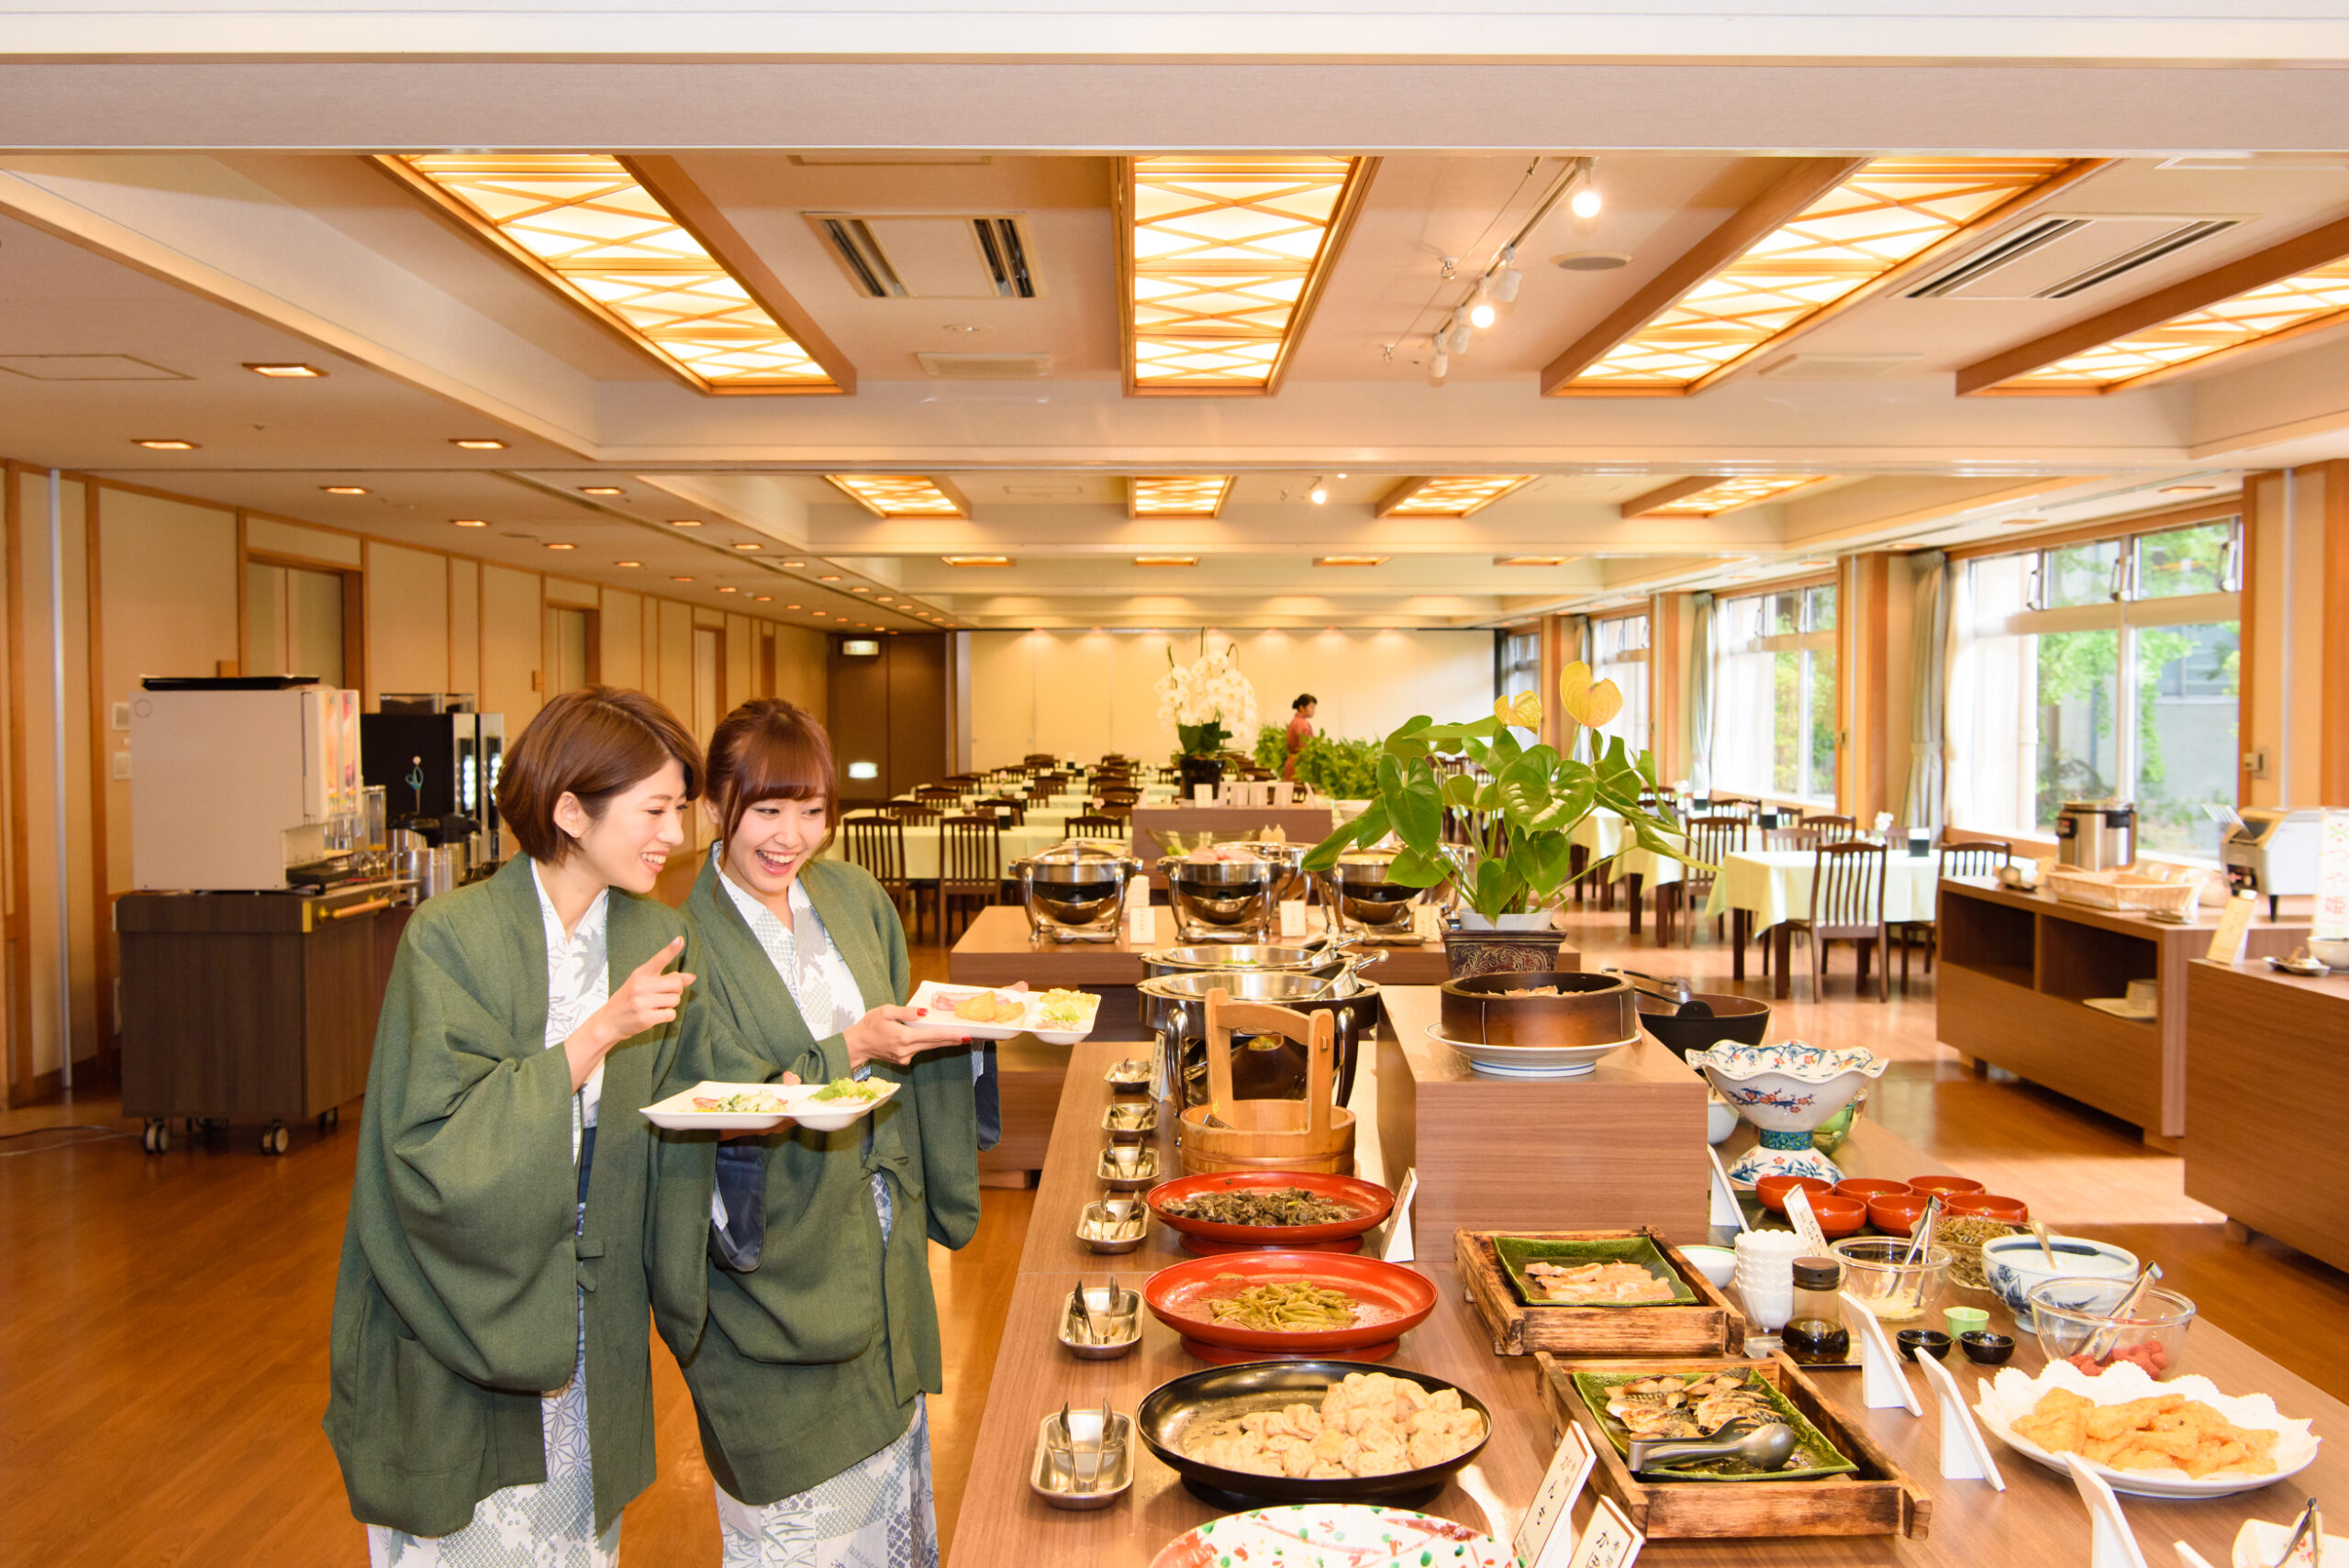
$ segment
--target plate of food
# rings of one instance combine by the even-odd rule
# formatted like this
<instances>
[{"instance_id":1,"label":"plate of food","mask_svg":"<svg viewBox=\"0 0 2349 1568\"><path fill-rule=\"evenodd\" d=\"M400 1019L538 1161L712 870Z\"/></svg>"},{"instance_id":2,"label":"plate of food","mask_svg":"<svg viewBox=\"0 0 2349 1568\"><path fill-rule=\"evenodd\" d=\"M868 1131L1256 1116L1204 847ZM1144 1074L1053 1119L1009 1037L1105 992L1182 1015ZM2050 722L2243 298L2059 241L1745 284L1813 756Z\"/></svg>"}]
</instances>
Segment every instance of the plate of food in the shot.
<instances>
[{"instance_id":1,"label":"plate of food","mask_svg":"<svg viewBox=\"0 0 2349 1568\"><path fill-rule=\"evenodd\" d=\"M1172 1540L1152 1560L1152 1568L1227 1568L1241 1562L1255 1568L1517 1568L1513 1548L1456 1521L1407 1510L1364 1504L1313 1504L1285 1506L1224 1516L1205 1522Z\"/></svg>"},{"instance_id":2,"label":"plate of food","mask_svg":"<svg viewBox=\"0 0 2349 1568\"><path fill-rule=\"evenodd\" d=\"M1575 1372L1573 1385L1614 1449L1628 1464L1631 1441L1710 1439L1738 1422L1784 1422L1798 1434L1794 1457L1780 1470L1760 1471L1734 1458L1702 1460L1643 1473L1653 1478L1717 1483L1765 1480L1777 1482L1856 1473L1859 1465L1839 1451L1782 1392L1749 1367L1728 1367L1709 1373Z\"/></svg>"},{"instance_id":3,"label":"plate of food","mask_svg":"<svg viewBox=\"0 0 2349 1568\"><path fill-rule=\"evenodd\" d=\"M1002 1040L1027 1031L1031 995L1024 991L945 984L930 980L918 986L908 1005L928 1014L915 1025L976 1040Z\"/></svg>"},{"instance_id":4,"label":"plate of food","mask_svg":"<svg viewBox=\"0 0 2349 1568\"><path fill-rule=\"evenodd\" d=\"M1144 1300L1155 1317L1183 1336L1185 1349L1205 1360L1219 1362L1326 1356L1347 1351L1353 1360L1378 1361L1393 1353L1401 1334L1423 1321L1436 1306L1436 1288L1427 1277L1401 1265L1354 1254L1299 1251L1264 1251L1205 1257L1171 1265L1155 1273L1144 1285Z\"/></svg>"},{"instance_id":5,"label":"plate of food","mask_svg":"<svg viewBox=\"0 0 2349 1568\"><path fill-rule=\"evenodd\" d=\"M1494 1238L1495 1251L1522 1302L1529 1307L1587 1307L1697 1306L1698 1294L1671 1266L1651 1238L1644 1236L1580 1240L1547 1240L1500 1235Z\"/></svg>"},{"instance_id":6,"label":"plate of food","mask_svg":"<svg viewBox=\"0 0 2349 1568\"><path fill-rule=\"evenodd\" d=\"M2076 1452L2120 1494L2185 1498L2221 1496L2256 1490L2297 1473L2313 1462L2320 1444L2308 1419L2285 1418L2267 1395L2227 1396L2205 1377L2188 1376L2156 1382L2136 1364L2115 1364L2092 1378L2066 1362L2047 1365L2036 1377L2009 1367L1982 1386L1975 1407L1983 1426L2009 1446L2056 1472L2065 1473L2064 1453Z\"/></svg>"},{"instance_id":7,"label":"plate of food","mask_svg":"<svg viewBox=\"0 0 2349 1568\"><path fill-rule=\"evenodd\" d=\"M1264 1502L1355 1502L1425 1500L1475 1457L1491 1433L1490 1412L1474 1396L1431 1374L1341 1361L1252 1362L1193 1373L1164 1383L1141 1400L1135 1419L1143 1442L1203 1499L1219 1507Z\"/></svg>"},{"instance_id":8,"label":"plate of food","mask_svg":"<svg viewBox=\"0 0 2349 1568\"><path fill-rule=\"evenodd\" d=\"M1386 1218L1393 1207L1394 1195L1382 1185L1357 1178L1330 1173L1251 1171L1195 1174L1163 1184L1147 1194L1149 1204L1162 1221L1186 1238L1207 1245L1195 1249L1232 1248L1330 1247L1333 1250L1358 1251L1362 1235Z\"/></svg>"},{"instance_id":9,"label":"plate of food","mask_svg":"<svg viewBox=\"0 0 2349 1568\"><path fill-rule=\"evenodd\" d=\"M1031 1030L1040 1040L1055 1045L1074 1045L1092 1032L1100 999L1097 994L1064 988L1054 988L1032 995Z\"/></svg>"},{"instance_id":10,"label":"plate of food","mask_svg":"<svg viewBox=\"0 0 2349 1568\"><path fill-rule=\"evenodd\" d=\"M815 1130L841 1130L893 1095L897 1086L895 1081L841 1079L821 1085L707 1082L640 1110L655 1126L674 1130L737 1131L774 1129L787 1118Z\"/></svg>"}]
</instances>

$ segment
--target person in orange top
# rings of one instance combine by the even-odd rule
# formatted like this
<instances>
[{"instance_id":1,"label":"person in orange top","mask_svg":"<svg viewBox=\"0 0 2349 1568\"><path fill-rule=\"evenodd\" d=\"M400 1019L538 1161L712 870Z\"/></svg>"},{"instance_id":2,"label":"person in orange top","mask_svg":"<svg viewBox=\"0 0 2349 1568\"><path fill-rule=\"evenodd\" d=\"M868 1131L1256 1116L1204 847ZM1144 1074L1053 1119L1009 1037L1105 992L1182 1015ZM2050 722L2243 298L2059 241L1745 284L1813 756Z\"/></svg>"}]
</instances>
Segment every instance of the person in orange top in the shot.
<instances>
[{"instance_id":1,"label":"person in orange top","mask_svg":"<svg viewBox=\"0 0 2349 1568\"><path fill-rule=\"evenodd\" d=\"M1286 754L1282 772L1282 778L1294 781L1298 757L1306 743L1316 734L1311 721L1318 708L1318 699L1308 692L1297 696L1292 704L1293 715L1286 730Z\"/></svg>"}]
</instances>

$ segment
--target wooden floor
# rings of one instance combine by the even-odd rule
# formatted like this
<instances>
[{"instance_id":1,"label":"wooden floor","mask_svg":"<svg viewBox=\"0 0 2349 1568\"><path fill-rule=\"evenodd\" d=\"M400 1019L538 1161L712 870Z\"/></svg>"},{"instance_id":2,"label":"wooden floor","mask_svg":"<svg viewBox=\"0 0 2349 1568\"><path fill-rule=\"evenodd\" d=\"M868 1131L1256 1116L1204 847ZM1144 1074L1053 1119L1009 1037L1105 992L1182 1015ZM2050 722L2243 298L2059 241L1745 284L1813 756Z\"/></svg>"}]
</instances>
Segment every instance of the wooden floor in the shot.
<instances>
[{"instance_id":1,"label":"wooden floor","mask_svg":"<svg viewBox=\"0 0 2349 1568\"><path fill-rule=\"evenodd\" d=\"M0 1566L319 1564L364 1561L318 1421L326 1400L326 1339L352 1159L355 1107L336 1135L300 1130L288 1156L262 1159L245 1129L223 1141L148 1159L111 1094L0 1114ZM2182 1196L2180 1161L2144 1148L2132 1129L2025 1084L1974 1077L1934 1042L1931 983L1887 1006L1852 996L1849 957L1840 951L1827 1002L1811 1002L1799 952L1795 1000L1779 1005L1775 1034L1867 1046L1895 1060L1865 1113L2065 1229L2106 1236L2156 1260L2210 1318L2338 1396L2349 1397L2349 1277L2267 1243L2228 1243L2216 1215ZM945 1339L947 1392L930 1404L941 1528L954 1520L1031 1202L1027 1192L987 1189L978 1237L959 1254L931 1250ZM628 1512L624 1560L631 1568L709 1567L718 1558L710 1483L681 1379L658 1348L653 1354L661 1478ZM1615 960L1654 973L1681 969L1725 990L1729 954L1708 936L1692 951L1625 945L1621 913L1574 917L1586 967ZM916 953L917 978L943 978L943 952L930 945Z\"/></svg>"}]
</instances>

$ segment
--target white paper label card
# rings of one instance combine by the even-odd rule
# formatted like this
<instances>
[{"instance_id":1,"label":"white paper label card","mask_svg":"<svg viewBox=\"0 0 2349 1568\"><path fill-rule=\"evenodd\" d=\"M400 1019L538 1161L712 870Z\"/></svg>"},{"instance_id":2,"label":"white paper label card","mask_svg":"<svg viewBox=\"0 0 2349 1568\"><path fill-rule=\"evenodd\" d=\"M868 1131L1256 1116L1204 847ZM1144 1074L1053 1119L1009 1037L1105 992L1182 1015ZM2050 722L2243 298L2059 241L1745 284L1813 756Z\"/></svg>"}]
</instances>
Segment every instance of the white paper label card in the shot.
<instances>
[{"instance_id":1,"label":"white paper label card","mask_svg":"<svg viewBox=\"0 0 2349 1568\"><path fill-rule=\"evenodd\" d=\"M2229 901L2211 937L2206 958L2214 962L2230 964L2241 962L2247 943L2248 929L2255 911L2258 897L2255 893L2246 891L2235 894Z\"/></svg>"},{"instance_id":2,"label":"white paper label card","mask_svg":"<svg viewBox=\"0 0 2349 1568\"><path fill-rule=\"evenodd\" d=\"M1985 1481L2001 1493L2007 1485L1972 1410L1966 1406L1954 1373L1934 1358L1923 1355L1915 1362L1933 1392L1940 1414L1940 1467L1943 1478Z\"/></svg>"},{"instance_id":3,"label":"white paper label card","mask_svg":"<svg viewBox=\"0 0 2349 1568\"><path fill-rule=\"evenodd\" d=\"M1422 942L1437 940L1439 937L1439 912L1433 905L1423 903L1415 906L1413 912L1413 936Z\"/></svg>"},{"instance_id":4,"label":"white paper label card","mask_svg":"<svg viewBox=\"0 0 2349 1568\"><path fill-rule=\"evenodd\" d=\"M1742 1207L1738 1201L1717 1151L1708 1148L1710 1165L1710 1207L1709 1220L1710 1226L1727 1229L1733 1232L1743 1232L1749 1228Z\"/></svg>"},{"instance_id":5,"label":"white paper label card","mask_svg":"<svg viewBox=\"0 0 2349 1568\"><path fill-rule=\"evenodd\" d=\"M1202 805L1211 804L1214 798L1214 786L1203 784L1193 785L1193 798L1195 803Z\"/></svg>"},{"instance_id":6,"label":"white paper label card","mask_svg":"<svg viewBox=\"0 0 2349 1568\"><path fill-rule=\"evenodd\" d=\"M1810 1206L1807 1191L1797 1186L1788 1192L1786 1212L1798 1234L1802 1237L1806 1256L1832 1258L1822 1229Z\"/></svg>"},{"instance_id":7,"label":"white paper label card","mask_svg":"<svg viewBox=\"0 0 2349 1568\"><path fill-rule=\"evenodd\" d=\"M1577 1424L1567 1424L1542 1485L1512 1540L1512 1548L1521 1568L1566 1568L1572 1559L1575 1537L1571 1516L1596 1462L1595 1451Z\"/></svg>"},{"instance_id":8,"label":"white paper label card","mask_svg":"<svg viewBox=\"0 0 2349 1568\"><path fill-rule=\"evenodd\" d=\"M1382 1255L1386 1261L1396 1262L1411 1262L1415 1258L1411 1207L1416 1195L1417 1179L1415 1167L1407 1171L1391 1212L1385 1246Z\"/></svg>"},{"instance_id":9,"label":"white paper label card","mask_svg":"<svg viewBox=\"0 0 2349 1568\"><path fill-rule=\"evenodd\" d=\"M1870 1409L1902 1408L1920 1419L1923 1412L1915 1392L1902 1370L1898 1357L1882 1324L1859 1298L1847 1291L1842 1294L1844 1322L1858 1341L1863 1373L1863 1403Z\"/></svg>"},{"instance_id":10,"label":"white paper label card","mask_svg":"<svg viewBox=\"0 0 2349 1568\"><path fill-rule=\"evenodd\" d=\"M1592 1515L1573 1556L1571 1568L1630 1568L1644 1541L1643 1534L1632 1525L1614 1500L1602 1496L1596 1499Z\"/></svg>"},{"instance_id":11,"label":"white paper label card","mask_svg":"<svg viewBox=\"0 0 2349 1568\"><path fill-rule=\"evenodd\" d=\"M2111 1486L2077 1455L2066 1452L2063 1457L2089 1514L2092 1529L2090 1568L2147 1568L2143 1555Z\"/></svg>"},{"instance_id":12,"label":"white paper label card","mask_svg":"<svg viewBox=\"0 0 2349 1568\"><path fill-rule=\"evenodd\" d=\"M1279 906L1280 933L1285 937L1301 937L1308 934L1306 902L1301 899L1281 900Z\"/></svg>"}]
</instances>

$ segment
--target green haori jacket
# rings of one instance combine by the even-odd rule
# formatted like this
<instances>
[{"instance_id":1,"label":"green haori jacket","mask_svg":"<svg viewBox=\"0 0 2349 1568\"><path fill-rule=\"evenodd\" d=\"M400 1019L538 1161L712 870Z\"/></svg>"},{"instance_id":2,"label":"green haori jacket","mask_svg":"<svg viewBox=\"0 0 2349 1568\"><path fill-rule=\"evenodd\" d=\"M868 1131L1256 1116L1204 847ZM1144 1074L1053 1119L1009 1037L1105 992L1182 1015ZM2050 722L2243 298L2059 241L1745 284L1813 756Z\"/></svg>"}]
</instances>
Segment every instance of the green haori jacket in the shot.
<instances>
[{"instance_id":1,"label":"green haori jacket","mask_svg":"<svg viewBox=\"0 0 2349 1568\"><path fill-rule=\"evenodd\" d=\"M680 1278L682 1270L648 1268L655 1143L638 1108L667 1095L683 1033L677 1023L631 1038L607 1056L584 1234L577 1235L570 1074L565 1052L544 1048L549 996L544 922L529 861L517 856L488 880L423 903L405 931L382 1010L370 1073L331 1331L331 1392L325 1420L357 1518L429 1537L465 1527L478 1501L504 1486L545 1481L540 1398L572 1376L583 1296L596 1522L599 1534L655 1474L646 1313L653 1306L668 1333L682 1333L693 1303L653 1299L652 1277ZM685 929L670 908L614 890L607 911L607 945L613 986Z\"/></svg>"},{"instance_id":2,"label":"green haori jacket","mask_svg":"<svg viewBox=\"0 0 2349 1568\"><path fill-rule=\"evenodd\" d=\"M978 1223L977 1134L970 1049L958 1044L925 1054L906 1070L875 1062L872 1076L905 1084L886 1106L834 1134L796 1129L766 1140L765 1235L760 1265L745 1274L720 1268L709 1250L707 1207L714 1179L714 1140L702 1141L696 1159L665 1161L660 1224L686 1219L699 1200L691 1240L707 1296L707 1329L696 1346L671 1339L695 1399L707 1464L730 1496L757 1507L793 1495L841 1473L906 1433L918 1395L942 1389L942 1359L926 1251L930 1240L959 1249ZM807 1083L851 1075L844 1038L812 1039L781 976L707 862L685 907L701 959L700 998L688 1020L679 1078L761 1083L793 1070ZM798 876L868 1007L904 1001L912 988L904 934L895 906L868 873L845 862L812 861ZM891 1181L894 1228L885 1253L869 1180L878 1171ZM686 1251L664 1230L659 1242L664 1269Z\"/></svg>"}]
</instances>

